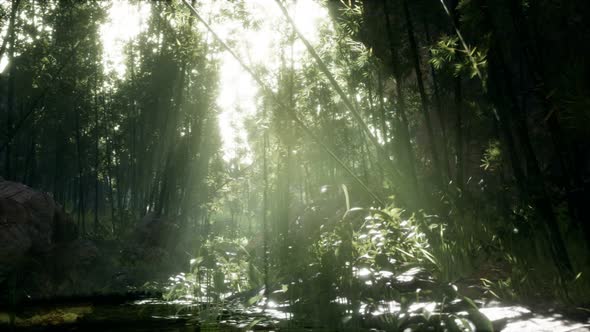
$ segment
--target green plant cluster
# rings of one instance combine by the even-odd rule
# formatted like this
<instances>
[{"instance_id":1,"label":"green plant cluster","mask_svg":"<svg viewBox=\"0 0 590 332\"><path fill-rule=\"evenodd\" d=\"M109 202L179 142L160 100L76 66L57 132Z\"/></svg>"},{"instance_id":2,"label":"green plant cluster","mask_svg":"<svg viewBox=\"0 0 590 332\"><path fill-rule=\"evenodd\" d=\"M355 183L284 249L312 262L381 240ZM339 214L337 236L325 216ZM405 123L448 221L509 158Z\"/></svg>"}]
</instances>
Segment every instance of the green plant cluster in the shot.
<instances>
[{"instance_id":1,"label":"green plant cluster","mask_svg":"<svg viewBox=\"0 0 590 332\"><path fill-rule=\"evenodd\" d=\"M189 270L170 277L163 295L166 300L174 300L181 299L208 302L222 300L230 295L255 288L260 285L261 273L251 262L250 254L246 248L248 242L245 238L231 239L220 237L215 237L202 245L199 252L199 256L189 259Z\"/></svg>"}]
</instances>

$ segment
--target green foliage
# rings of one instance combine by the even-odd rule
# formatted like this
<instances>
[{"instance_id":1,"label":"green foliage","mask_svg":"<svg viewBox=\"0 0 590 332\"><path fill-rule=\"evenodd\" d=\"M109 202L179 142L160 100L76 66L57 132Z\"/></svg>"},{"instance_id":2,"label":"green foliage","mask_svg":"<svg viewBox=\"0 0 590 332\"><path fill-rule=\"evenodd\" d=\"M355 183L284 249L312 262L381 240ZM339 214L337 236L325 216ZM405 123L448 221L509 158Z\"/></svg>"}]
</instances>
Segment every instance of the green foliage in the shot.
<instances>
[{"instance_id":1,"label":"green foliage","mask_svg":"<svg viewBox=\"0 0 590 332\"><path fill-rule=\"evenodd\" d=\"M484 152L483 157L481 161L482 162L481 166L484 170L489 171L493 171L497 169L502 163L502 153L499 141L490 141L488 148Z\"/></svg>"},{"instance_id":2,"label":"green foliage","mask_svg":"<svg viewBox=\"0 0 590 332\"><path fill-rule=\"evenodd\" d=\"M353 236L356 240L354 244L359 256L374 262L376 257L386 257L389 262L393 261L402 266L409 264L418 264L422 266L427 266L435 263L433 256L429 252L429 245L427 241L426 236L420 229L414 217L406 218L401 217L403 212L400 208L390 208L381 210L373 210L365 219L359 230L353 233Z\"/></svg>"},{"instance_id":3,"label":"green foliage","mask_svg":"<svg viewBox=\"0 0 590 332\"><path fill-rule=\"evenodd\" d=\"M252 258L246 248L248 242L245 238L231 239L216 237L205 242L200 249L199 256L190 259L189 266L189 272L184 272L170 278L168 284L165 288L164 298L168 300L176 299L215 300L221 300L235 293L259 287L262 279L261 274L257 267L253 265Z\"/></svg>"},{"instance_id":4,"label":"green foliage","mask_svg":"<svg viewBox=\"0 0 590 332\"><path fill-rule=\"evenodd\" d=\"M335 325L354 326L356 317L360 315L370 315L369 325L393 331L402 331L410 327L413 331L427 331L444 327L452 331L462 331L489 330L490 321L479 312L472 300L459 296L456 286L436 283L427 272L441 265L431 253L427 235L414 215L409 217L400 209L391 207L386 209L370 209L352 208L331 228L324 227L317 242L310 249L305 272L300 271L292 278L300 281L292 283L288 290L291 305L297 317L311 319L315 314L336 319ZM398 307L390 312L390 306ZM319 308L312 303L321 303ZM468 315L460 314L464 309Z\"/></svg>"},{"instance_id":5,"label":"green foliage","mask_svg":"<svg viewBox=\"0 0 590 332\"><path fill-rule=\"evenodd\" d=\"M476 77L480 73L486 73L487 61L487 48L480 49L476 46L467 49L463 49L460 45L458 37L442 36L435 46L430 49L431 58L430 62L436 70L443 70L445 67L452 68L453 75L458 76L465 74L472 78Z\"/></svg>"},{"instance_id":6,"label":"green foliage","mask_svg":"<svg viewBox=\"0 0 590 332\"><path fill-rule=\"evenodd\" d=\"M363 24L363 7L359 4L355 3L351 5L345 4L344 5L341 11L341 16L339 21L340 25L339 25L344 31L344 35L353 36L357 36L360 31Z\"/></svg>"}]
</instances>

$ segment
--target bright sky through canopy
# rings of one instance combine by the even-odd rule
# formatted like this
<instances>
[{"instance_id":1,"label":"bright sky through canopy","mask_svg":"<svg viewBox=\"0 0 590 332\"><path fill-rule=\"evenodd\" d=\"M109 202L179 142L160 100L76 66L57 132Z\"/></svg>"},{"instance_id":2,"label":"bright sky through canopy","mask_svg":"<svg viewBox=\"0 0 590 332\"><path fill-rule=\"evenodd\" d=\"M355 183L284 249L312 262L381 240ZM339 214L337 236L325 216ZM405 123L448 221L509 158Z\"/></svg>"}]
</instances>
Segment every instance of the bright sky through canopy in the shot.
<instances>
[{"instance_id":1,"label":"bright sky through canopy","mask_svg":"<svg viewBox=\"0 0 590 332\"><path fill-rule=\"evenodd\" d=\"M235 11L236 6L228 1L200 1L196 8L204 18L211 20L211 25L218 35L230 44L234 51L253 67L262 67L269 73L268 82L273 86L272 78L278 69L280 58L280 41L285 38L282 34L288 31L285 19L276 3L272 0L250 0L244 1L246 15L251 24L244 24L243 20L228 17L222 13ZM220 56L220 72L219 93L217 99L220 131L223 144L223 156L226 161L238 159L240 163L248 164L253 161L244 124L245 120L256 113L258 87L246 71L233 59L229 53L224 51ZM108 72L113 71L121 78L126 71L124 49L125 44L134 38L145 28L151 5L144 2L133 3L129 1L114 1L109 11L109 19L101 28L101 36L105 53L103 63ZM290 13L300 31L314 44L318 43L320 26L328 21L328 10L314 0L297 0L294 4L289 6ZM307 54L304 46L298 39L293 46L295 68L300 67L302 59ZM205 38L212 43L212 39L204 27L195 22ZM286 55L291 51L285 50Z\"/></svg>"},{"instance_id":2,"label":"bright sky through canopy","mask_svg":"<svg viewBox=\"0 0 590 332\"><path fill-rule=\"evenodd\" d=\"M229 53L224 52L221 59L220 74L220 91L217 102L221 109L219 120L224 150L224 159L228 161L238 157L240 150L244 155L242 162L248 164L252 162L243 121L256 113L258 87L247 72L233 59ZM280 27L285 27L285 19L276 3L268 0L245 1L247 13L261 21L255 28L244 28L240 21L220 21L213 24L214 29L222 38L241 41L236 50L252 67L263 66L270 74L278 72L281 34ZM313 44L319 39L318 26L328 20L328 11L313 0L300 0L290 7L291 14L300 30ZM304 45L300 41L296 41L294 48L294 56L297 67L306 51Z\"/></svg>"},{"instance_id":3,"label":"bright sky through canopy","mask_svg":"<svg viewBox=\"0 0 590 332\"><path fill-rule=\"evenodd\" d=\"M150 7L148 3L142 2L133 3L126 0L114 0L111 7L108 12L108 18L106 23L102 25L100 29L101 41L104 49L103 60L103 64L107 72L113 71L121 78L126 72L124 49L125 45L147 27L146 21L150 13Z\"/></svg>"}]
</instances>

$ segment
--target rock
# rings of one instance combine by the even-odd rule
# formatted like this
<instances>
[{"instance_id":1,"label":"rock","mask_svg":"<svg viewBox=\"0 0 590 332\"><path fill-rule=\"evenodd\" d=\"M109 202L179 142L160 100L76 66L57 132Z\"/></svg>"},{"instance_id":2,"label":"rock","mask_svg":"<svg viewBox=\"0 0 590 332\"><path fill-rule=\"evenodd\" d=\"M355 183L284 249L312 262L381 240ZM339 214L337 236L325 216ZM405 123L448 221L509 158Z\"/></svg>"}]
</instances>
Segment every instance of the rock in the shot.
<instances>
[{"instance_id":1,"label":"rock","mask_svg":"<svg viewBox=\"0 0 590 332\"><path fill-rule=\"evenodd\" d=\"M119 266L104 243L99 243L85 239L79 239L75 241L56 243L49 252L34 256L35 262L28 265L23 269L27 272L19 274L19 291L22 296L34 301L55 298L62 298L84 296L95 294L115 293L125 291L120 287L113 289L115 271Z\"/></svg>"},{"instance_id":2,"label":"rock","mask_svg":"<svg viewBox=\"0 0 590 332\"><path fill-rule=\"evenodd\" d=\"M86 269L92 266L100 256L100 252L96 244L89 240L84 239L80 239L57 246L52 252L51 258L61 264L61 270L70 270L75 268L82 269Z\"/></svg>"},{"instance_id":3,"label":"rock","mask_svg":"<svg viewBox=\"0 0 590 332\"><path fill-rule=\"evenodd\" d=\"M31 238L33 251L42 252L49 250L52 240L53 231L52 227L54 215L54 208L55 204L52 198L42 193L35 191L28 187L19 183L7 181L2 181L0 184L0 198L6 199L8 204L11 200L13 204L20 204L26 209L30 216L28 223L23 219L14 221L22 224L26 224L27 232Z\"/></svg>"},{"instance_id":4,"label":"rock","mask_svg":"<svg viewBox=\"0 0 590 332\"><path fill-rule=\"evenodd\" d=\"M0 282L22 261L27 253L30 249L32 244L31 237L29 231L32 223L30 214L23 205L13 200L5 198L0 198Z\"/></svg>"},{"instance_id":5,"label":"rock","mask_svg":"<svg viewBox=\"0 0 590 332\"><path fill-rule=\"evenodd\" d=\"M66 242L75 239L77 235L76 226L60 205L56 203L50 195L33 189L25 185L0 178L0 284L16 268L26 259L36 257L50 252L56 243Z\"/></svg>"},{"instance_id":6,"label":"rock","mask_svg":"<svg viewBox=\"0 0 590 332\"><path fill-rule=\"evenodd\" d=\"M69 216L64 212L62 207L48 194L33 189L23 184L10 181L4 181L0 180L0 198L7 199L6 204L21 204L29 214L29 218L15 221L25 225L26 229L31 241L31 250L36 253L46 252L51 249L52 243L71 240L77 237L77 231L76 226Z\"/></svg>"},{"instance_id":7,"label":"rock","mask_svg":"<svg viewBox=\"0 0 590 332\"><path fill-rule=\"evenodd\" d=\"M29 316L21 316L21 313L15 317L14 324L17 328L37 328L62 326L62 325L75 323L78 319L93 312L92 307L88 306L78 306L76 307L68 307L52 309L40 310ZM7 313L0 312L0 327L8 327L10 320L10 315Z\"/></svg>"},{"instance_id":8,"label":"rock","mask_svg":"<svg viewBox=\"0 0 590 332\"><path fill-rule=\"evenodd\" d=\"M141 246L150 247L158 247L170 250L175 246L179 237L179 231L180 227L175 223L163 217L159 217L152 213L147 213L142 219L136 229L135 233L138 237L138 241Z\"/></svg>"},{"instance_id":9,"label":"rock","mask_svg":"<svg viewBox=\"0 0 590 332\"><path fill-rule=\"evenodd\" d=\"M133 230L128 240L123 243L123 247L120 253L120 261L123 265L131 268L128 274L129 278L139 281L166 279L171 275L182 271L188 262L188 258L184 252L182 245L178 240L181 236L178 225L166 217L159 217L152 213L145 215Z\"/></svg>"}]
</instances>

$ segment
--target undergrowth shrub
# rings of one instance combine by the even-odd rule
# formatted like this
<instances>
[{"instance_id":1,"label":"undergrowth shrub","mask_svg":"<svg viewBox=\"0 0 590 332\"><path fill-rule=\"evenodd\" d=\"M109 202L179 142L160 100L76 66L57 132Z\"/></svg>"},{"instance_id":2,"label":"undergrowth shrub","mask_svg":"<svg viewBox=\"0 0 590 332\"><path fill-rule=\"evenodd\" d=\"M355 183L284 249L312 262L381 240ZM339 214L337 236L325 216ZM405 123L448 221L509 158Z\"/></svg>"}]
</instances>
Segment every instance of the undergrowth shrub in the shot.
<instances>
[{"instance_id":1,"label":"undergrowth shrub","mask_svg":"<svg viewBox=\"0 0 590 332\"><path fill-rule=\"evenodd\" d=\"M261 285L262 276L257 267L251 264L251 256L246 247L249 241L245 238L232 239L221 237L215 237L205 242L200 248L199 255L191 259L189 272L183 273L170 277L168 285L165 287L164 298L168 300L185 298L208 302L212 300L220 300L229 296L234 293L244 291Z\"/></svg>"}]
</instances>

